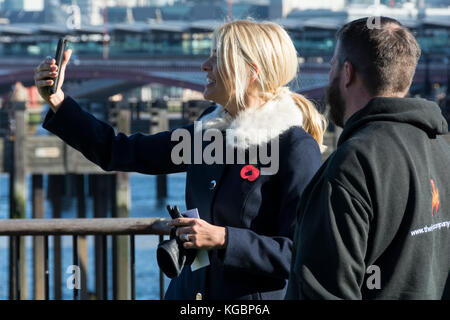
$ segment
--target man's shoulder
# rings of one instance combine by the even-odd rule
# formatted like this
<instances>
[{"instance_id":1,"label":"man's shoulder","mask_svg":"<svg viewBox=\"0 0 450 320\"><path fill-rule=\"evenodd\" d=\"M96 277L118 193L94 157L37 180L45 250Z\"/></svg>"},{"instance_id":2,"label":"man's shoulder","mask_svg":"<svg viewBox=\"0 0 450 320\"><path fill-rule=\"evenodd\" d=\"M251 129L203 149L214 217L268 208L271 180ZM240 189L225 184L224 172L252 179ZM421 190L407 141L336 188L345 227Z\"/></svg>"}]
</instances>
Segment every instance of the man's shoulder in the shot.
<instances>
[{"instance_id":1,"label":"man's shoulder","mask_svg":"<svg viewBox=\"0 0 450 320\"><path fill-rule=\"evenodd\" d=\"M371 158L373 151L373 139L359 135L355 135L338 146L334 152L330 157L329 162L329 168L333 171L338 171L343 169L344 167L349 166L353 169L356 165L359 166L362 162Z\"/></svg>"},{"instance_id":2,"label":"man's shoulder","mask_svg":"<svg viewBox=\"0 0 450 320\"><path fill-rule=\"evenodd\" d=\"M375 176L379 175L379 168L390 156L386 147L382 142L383 139L372 131L363 129L338 146L336 150L331 155L324 165L326 166L324 173L327 181L333 181L343 186L347 186L349 190L354 189L359 191L367 188L367 184L373 183Z\"/></svg>"},{"instance_id":3,"label":"man's shoulder","mask_svg":"<svg viewBox=\"0 0 450 320\"><path fill-rule=\"evenodd\" d=\"M335 154L336 154L335 161L339 161L362 160L366 158L373 159L379 157L389 157L389 152L394 146L393 136L398 135L398 127L404 125L400 123L393 125L391 123L379 121L379 122L370 123L356 132L341 144L337 147Z\"/></svg>"}]
</instances>

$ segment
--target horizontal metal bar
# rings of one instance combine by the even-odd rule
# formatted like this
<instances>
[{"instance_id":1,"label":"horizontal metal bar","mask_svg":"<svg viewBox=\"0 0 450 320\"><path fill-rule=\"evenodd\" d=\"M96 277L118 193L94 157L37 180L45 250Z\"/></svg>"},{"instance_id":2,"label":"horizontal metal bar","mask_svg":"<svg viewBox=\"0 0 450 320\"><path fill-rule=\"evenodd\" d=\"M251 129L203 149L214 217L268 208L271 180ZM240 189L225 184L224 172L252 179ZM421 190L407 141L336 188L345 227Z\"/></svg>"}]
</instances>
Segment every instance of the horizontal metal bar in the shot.
<instances>
[{"instance_id":1,"label":"horizontal metal bar","mask_svg":"<svg viewBox=\"0 0 450 320\"><path fill-rule=\"evenodd\" d=\"M0 236L31 235L104 235L108 234L113 235L128 235L132 234L163 235L170 233L170 229L166 224L169 219L155 218L94 218L86 219L0 219Z\"/></svg>"}]
</instances>

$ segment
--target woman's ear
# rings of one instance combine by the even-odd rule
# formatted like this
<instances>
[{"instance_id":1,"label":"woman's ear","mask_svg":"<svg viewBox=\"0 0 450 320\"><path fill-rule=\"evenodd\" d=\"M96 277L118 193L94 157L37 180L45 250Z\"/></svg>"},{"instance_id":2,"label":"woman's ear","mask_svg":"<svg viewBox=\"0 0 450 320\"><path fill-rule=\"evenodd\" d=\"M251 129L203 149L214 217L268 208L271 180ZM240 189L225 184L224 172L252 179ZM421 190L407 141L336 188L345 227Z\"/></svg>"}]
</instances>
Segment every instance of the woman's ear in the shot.
<instances>
[{"instance_id":1,"label":"woman's ear","mask_svg":"<svg viewBox=\"0 0 450 320\"><path fill-rule=\"evenodd\" d=\"M251 66L251 72L250 83L252 83L257 79L259 72L259 68L257 64L256 63L252 63Z\"/></svg>"}]
</instances>

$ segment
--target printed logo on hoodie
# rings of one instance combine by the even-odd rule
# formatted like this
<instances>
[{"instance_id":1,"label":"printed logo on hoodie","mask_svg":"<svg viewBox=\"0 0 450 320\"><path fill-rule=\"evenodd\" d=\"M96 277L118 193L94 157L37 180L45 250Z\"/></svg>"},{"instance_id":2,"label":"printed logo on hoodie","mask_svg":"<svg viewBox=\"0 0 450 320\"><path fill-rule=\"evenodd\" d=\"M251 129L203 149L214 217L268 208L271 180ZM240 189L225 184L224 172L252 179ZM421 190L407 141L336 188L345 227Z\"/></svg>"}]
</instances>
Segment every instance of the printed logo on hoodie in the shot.
<instances>
[{"instance_id":1,"label":"printed logo on hoodie","mask_svg":"<svg viewBox=\"0 0 450 320\"><path fill-rule=\"evenodd\" d=\"M439 193L438 188L437 188L433 179L431 179L431 185L433 190L432 193L432 214L433 216L438 213L440 203L439 198Z\"/></svg>"}]
</instances>

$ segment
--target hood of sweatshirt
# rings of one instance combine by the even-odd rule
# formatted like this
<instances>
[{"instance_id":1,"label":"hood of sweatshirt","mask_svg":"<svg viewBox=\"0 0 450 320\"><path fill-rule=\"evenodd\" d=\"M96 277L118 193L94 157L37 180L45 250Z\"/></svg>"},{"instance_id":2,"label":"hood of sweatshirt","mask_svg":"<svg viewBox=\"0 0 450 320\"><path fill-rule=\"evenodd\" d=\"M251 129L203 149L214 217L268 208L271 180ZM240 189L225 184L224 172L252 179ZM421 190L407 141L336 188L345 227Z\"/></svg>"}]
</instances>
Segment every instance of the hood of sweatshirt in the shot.
<instances>
[{"instance_id":1,"label":"hood of sweatshirt","mask_svg":"<svg viewBox=\"0 0 450 320\"><path fill-rule=\"evenodd\" d=\"M442 115L440 108L436 103L419 98L394 98L379 97L371 99L365 107L354 114L349 118L338 141L338 145L343 143L362 127L371 122L378 121L387 121L403 123L407 123L423 130L431 137L438 135L443 135L448 133L448 123Z\"/></svg>"}]
</instances>

